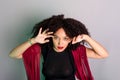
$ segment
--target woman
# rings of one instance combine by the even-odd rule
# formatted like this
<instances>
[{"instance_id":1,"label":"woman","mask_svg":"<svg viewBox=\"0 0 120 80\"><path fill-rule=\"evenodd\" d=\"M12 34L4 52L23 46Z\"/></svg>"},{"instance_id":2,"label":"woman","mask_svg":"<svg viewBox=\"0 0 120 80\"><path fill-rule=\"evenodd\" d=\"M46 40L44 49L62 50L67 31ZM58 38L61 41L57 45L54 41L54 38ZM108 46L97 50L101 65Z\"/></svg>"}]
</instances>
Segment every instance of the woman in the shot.
<instances>
[{"instance_id":1,"label":"woman","mask_svg":"<svg viewBox=\"0 0 120 80\"><path fill-rule=\"evenodd\" d=\"M45 77L45 80L75 80L75 76L78 80L94 80L90 70L87 58L95 58L99 59L102 58L106 58L108 55L108 53L105 48L93 39L91 38L89 33L84 24L83 24L79 21L76 20L72 18L64 18L64 15L56 15L44 20L41 22L35 25L35 26L33 29L33 34L32 38L13 49L8 56L19 59L23 58L24 64L26 69L28 80L40 80L40 64L41 60L40 56L44 56L43 57L44 62L42 63L43 69L42 67L42 72ZM85 43L87 43L90 47L85 46Z\"/></svg>"}]
</instances>

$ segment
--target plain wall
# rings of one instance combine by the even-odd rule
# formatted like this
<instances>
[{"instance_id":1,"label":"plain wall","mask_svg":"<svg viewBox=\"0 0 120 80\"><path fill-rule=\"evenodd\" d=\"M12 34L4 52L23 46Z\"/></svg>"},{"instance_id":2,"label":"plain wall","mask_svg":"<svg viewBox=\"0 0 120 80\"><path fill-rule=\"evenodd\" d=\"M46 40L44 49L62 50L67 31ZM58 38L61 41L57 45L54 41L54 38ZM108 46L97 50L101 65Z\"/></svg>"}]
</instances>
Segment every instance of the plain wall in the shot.
<instances>
[{"instance_id":1,"label":"plain wall","mask_svg":"<svg viewBox=\"0 0 120 80\"><path fill-rule=\"evenodd\" d=\"M34 25L38 22L53 15L62 14L64 14L66 18L67 17L75 18L75 19L79 20L84 23L90 32L92 37L98 41L107 49L109 53L109 57L105 59L89 59L91 69L93 74L95 78L95 80L120 80L120 74L119 76L120 70L120 50L120 41L120 31L119 33L120 27L120 4L119 6L120 1L118 0L0 0L0 80L27 80L26 78L26 74L22 60L13 59L8 56L9 52L15 47L28 39L30 35L30 33Z\"/></svg>"}]
</instances>

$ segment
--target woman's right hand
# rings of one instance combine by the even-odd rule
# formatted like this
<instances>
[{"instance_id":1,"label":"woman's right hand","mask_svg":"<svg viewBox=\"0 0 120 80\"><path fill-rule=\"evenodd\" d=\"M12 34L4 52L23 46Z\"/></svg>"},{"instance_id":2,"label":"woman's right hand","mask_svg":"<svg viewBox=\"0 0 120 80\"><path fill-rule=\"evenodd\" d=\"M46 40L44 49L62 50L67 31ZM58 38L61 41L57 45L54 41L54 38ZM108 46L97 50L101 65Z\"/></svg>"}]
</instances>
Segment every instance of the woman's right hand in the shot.
<instances>
[{"instance_id":1,"label":"woman's right hand","mask_svg":"<svg viewBox=\"0 0 120 80\"><path fill-rule=\"evenodd\" d=\"M40 28L38 35L34 38L30 39L27 41L19 45L13 49L11 51L9 55L11 57L19 59L22 58L22 54L26 51L25 50L29 48L32 44L39 43L43 44L44 43L49 42L49 40L45 38L49 38L52 37L53 32L48 32L48 29L46 29L46 30L42 32L42 28Z\"/></svg>"},{"instance_id":2,"label":"woman's right hand","mask_svg":"<svg viewBox=\"0 0 120 80\"><path fill-rule=\"evenodd\" d=\"M52 32L48 32L49 29L47 29L42 32L42 28L41 27L38 34L34 39L36 43L45 44L43 43L49 42L49 39L46 39L54 36L52 34L54 33Z\"/></svg>"}]
</instances>

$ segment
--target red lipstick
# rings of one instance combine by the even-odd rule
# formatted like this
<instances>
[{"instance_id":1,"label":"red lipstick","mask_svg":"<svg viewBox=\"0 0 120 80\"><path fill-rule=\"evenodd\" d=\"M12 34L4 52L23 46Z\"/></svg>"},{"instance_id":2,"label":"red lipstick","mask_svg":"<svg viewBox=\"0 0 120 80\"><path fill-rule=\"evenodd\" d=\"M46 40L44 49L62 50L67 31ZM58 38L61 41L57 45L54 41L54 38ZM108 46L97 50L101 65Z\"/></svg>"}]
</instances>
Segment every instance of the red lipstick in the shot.
<instances>
[{"instance_id":1,"label":"red lipstick","mask_svg":"<svg viewBox=\"0 0 120 80\"><path fill-rule=\"evenodd\" d=\"M63 49L63 47L58 46L57 48L59 49Z\"/></svg>"}]
</instances>

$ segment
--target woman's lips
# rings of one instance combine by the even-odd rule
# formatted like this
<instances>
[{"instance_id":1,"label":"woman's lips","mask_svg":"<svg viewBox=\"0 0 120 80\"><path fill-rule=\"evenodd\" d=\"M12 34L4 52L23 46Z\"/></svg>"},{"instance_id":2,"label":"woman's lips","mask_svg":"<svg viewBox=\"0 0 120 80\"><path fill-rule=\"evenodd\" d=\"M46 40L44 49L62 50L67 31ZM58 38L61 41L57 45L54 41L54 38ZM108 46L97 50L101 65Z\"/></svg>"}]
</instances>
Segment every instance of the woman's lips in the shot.
<instances>
[{"instance_id":1,"label":"woman's lips","mask_svg":"<svg viewBox=\"0 0 120 80\"><path fill-rule=\"evenodd\" d=\"M63 47L58 46L57 48L59 49L63 49Z\"/></svg>"}]
</instances>

